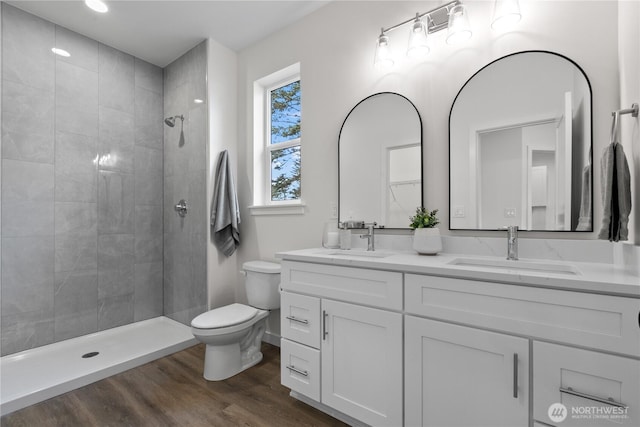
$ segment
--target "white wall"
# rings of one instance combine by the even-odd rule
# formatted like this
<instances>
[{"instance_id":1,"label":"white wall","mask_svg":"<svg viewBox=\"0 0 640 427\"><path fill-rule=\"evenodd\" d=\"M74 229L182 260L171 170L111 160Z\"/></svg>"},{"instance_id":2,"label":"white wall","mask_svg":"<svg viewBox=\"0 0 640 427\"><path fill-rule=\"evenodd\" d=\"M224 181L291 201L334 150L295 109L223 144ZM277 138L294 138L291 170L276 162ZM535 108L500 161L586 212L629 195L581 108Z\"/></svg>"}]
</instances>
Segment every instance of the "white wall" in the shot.
<instances>
[{"instance_id":1,"label":"white wall","mask_svg":"<svg viewBox=\"0 0 640 427\"><path fill-rule=\"evenodd\" d=\"M211 204L217 163L220 152L227 148L234 177L237 176L237 134L236 130L237 116L237 57L236 53L226 48L210 38L207 44L207 86L209 106L209 143L207 147L207 156L209 165L207 179L207 212L211 212ZM208 308L214 308L229 304L236 300L235 292L238 279L238 270L237 257L235 253L228 258L216 249L209 235L207 250Z\"/></svg>"},{"instance_id":2,"label":"white wall","mask_svg":"<svg viewBox=\"0 0 640 427\"><path fill-rule=\"evenodd\" d=\"M624 0L619 3L619 50L620 82L620 105L613 108L630 108L632 103L640 103L640 25L640 1ZM629 164L632 180L632 210L629 227L629 240L640 246L640 118L633 118L628 114L621 119L621 139Z\"/></svg>"},{"instance_id":3,"label":"white wall","mask_svg":"<svg viewBox=\"0 0 640 427\"><path fill-rule=\"evenodd\" d=\"M377 92L392 91L403 94L414 102L423 118L425 183L425 206L440 209L444 234L494 236L496 232L451 232L447 230L448 206L448 115L453 100L458 90L473 73L492 60L513 52L532 49L551 50L569 57L582 67L590 80L593 92L593 119L594 153L600 153L607 143L611 111L619 105L617 48L618 30L618 3L610 1L520 1L523 19L515 32L499 35L490 30L489 23L492 11L492 1L466 1L475 31L474 37L465 47L459 48L439 43L425 62L417 63L401 57L392 73L386 73L373 68L374 43L381 27L393 25L414 15L438 6L441 2L333 2L291 26L240 52L238 57L239 121L239 196L243 211L243 245L240 250L239 261L254 259L272 259L275 252L320 245L323 222L328 218L329 203L337 201L337 139L342 122L352 107L363 98ZM307 207L305 215L264 217L250 217L246 208L252 203L252 81L298 61L301 65L302 91L302 192ZM595 233L527 233L525 237L538 237L594 239ZM596 190L594 203L595 225L601 222L601 201ZM599 183L600 171L595 167L595 182ZM606 22L595 30L594 22Z\"/></svg>"}]
</instances>

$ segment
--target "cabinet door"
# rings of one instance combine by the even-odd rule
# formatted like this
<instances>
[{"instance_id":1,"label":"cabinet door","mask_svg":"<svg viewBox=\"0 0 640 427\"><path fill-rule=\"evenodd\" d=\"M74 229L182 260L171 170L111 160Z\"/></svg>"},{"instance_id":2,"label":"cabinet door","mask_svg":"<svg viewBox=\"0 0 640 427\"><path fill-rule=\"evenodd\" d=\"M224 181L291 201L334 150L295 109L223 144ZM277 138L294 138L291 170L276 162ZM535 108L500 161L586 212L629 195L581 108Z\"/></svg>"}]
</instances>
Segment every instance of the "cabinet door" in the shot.
<instances>
[{"instance_id":1,"label":"cabinet door","mask_svg":"<svg viewBox=\"0 0 640 427\"><path fill-rule=\"evenodd\" d=\"M553 344L538 342L534 342L533 349L534 371L534 386L533 413L536 420L553 425L570 426L605 426L609 425L634 426L640 425L640 364L639 360Z\"/></svg>"},{"instance_id":2,"label":"cabinet door","mask_svg":"<svg viewBox=\"0 0 640 427\"><path fill-rule=\"evenodd\" d=\"M494 426L525 427L529 425L529 343L526 339L405 315L405 420L407 426Z\"/></svg>"},{"instance_id":3,"label":"cabinet door","mask_svg":"<svg viewBox=\"0 0 640 427\"><path fill-rule=\"evenodd\" d=\"M321 348L322 372L322 403L370 425L402 426L402 314L396 313L328 300L323 300L322 305L324 324Z\"/></svg>"}]
</instances>

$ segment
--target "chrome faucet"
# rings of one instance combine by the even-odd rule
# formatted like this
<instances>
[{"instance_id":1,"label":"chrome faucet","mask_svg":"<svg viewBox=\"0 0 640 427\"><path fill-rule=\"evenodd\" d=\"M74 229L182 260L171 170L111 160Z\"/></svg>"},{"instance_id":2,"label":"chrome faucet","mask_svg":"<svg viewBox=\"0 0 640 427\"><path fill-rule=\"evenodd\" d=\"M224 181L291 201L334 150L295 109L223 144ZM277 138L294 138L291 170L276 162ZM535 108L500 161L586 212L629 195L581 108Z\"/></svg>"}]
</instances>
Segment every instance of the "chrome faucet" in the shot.
<instances>
[{"instance_id":1,"label":"chrome faucet","mask_svg":"<svg viewBox=\"0 0 640 427\"><path fill-rule=\"evenodd\" d=\"M371 223L368 223L364 224L367 228L367 234L361 234L360 237L361 239L368 238L367 251L374 251L375 249L374 234L375 226L378 224L375 222Z\"/></svg>"},{"instance_id":2,"label":"chrome faucet","mask_svg":"<svg viewBox=\"0 0 640 427\"><path fill-rule=\"evenodd\" d=\"M507 260L518 260L518 226L516 225L506 226L507 234Z\"/></svg>"}]
</instances>

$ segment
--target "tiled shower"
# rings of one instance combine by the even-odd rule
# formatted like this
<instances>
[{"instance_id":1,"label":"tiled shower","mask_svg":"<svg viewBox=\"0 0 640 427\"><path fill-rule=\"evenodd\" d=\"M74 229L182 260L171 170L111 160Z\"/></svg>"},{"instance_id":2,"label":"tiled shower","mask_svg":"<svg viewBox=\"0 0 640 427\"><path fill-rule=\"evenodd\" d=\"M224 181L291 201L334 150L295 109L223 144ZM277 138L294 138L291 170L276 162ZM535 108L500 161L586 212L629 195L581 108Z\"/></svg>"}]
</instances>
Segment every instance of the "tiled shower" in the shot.
<instances>
[{"instance_id":1,"label":"tiled shower","mask_svg":"<svg viewBox=\"0 0 640 427\"><path fill-rule=\"evenodd\" d=\"M208 163L206 159L207 125L206 80L206 42L202 42L165 68L164 109L166 117L184 116L184 122L177 118L174 127L164 126L164 198L164 315L188 325L195 316L207 310L207 274L206 255L208 234L206 205L206 170ZM173 207L181 200L185 200L188 208L185 218L178 216Z\"/></svg>"},{"instance_id":2,"label":"tiled shower","mask_svg":"<svg viewBox=\"0 0 640 427\"><path fill-rule=\"evenodd\" d=\"M16 352L165 314L187 325L193 315L206 310L206 234L205 191L206 103L193 106L186 99L205 99L206 51L204 42L164 69L2 3L2 182L0 320L2 356ZM162 120L175 109L185 116L182 145L164 143L180 137L181 123L169 129ZM181 197L191 201L189 215L176 224L172 207ZM70 57L55 56L50 49L55 46L71 52Z\"/></svg>"}]
</instances>

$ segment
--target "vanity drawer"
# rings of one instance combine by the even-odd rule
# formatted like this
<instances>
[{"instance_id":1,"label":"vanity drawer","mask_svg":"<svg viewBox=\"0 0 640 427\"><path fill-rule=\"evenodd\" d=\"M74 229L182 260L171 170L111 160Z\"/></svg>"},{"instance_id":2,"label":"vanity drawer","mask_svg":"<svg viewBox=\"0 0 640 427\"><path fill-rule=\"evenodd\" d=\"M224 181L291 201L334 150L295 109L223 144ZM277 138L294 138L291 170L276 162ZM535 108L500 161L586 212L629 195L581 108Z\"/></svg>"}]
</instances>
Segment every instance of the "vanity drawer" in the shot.
<instances>
[{"instance_id":1,"label":"vanity drawer","mask_svg":"<svg viewBox=\"0 0 640 427\"><path fill-rule=\"evenodd\" d=\"M402 310L402 286L403 280L402 273L367 269L289 261L284 261L282 265L281 274L281 289L324 297L376 307L398 310Z\"/></svg>"},{"instance_id":2,"label":"vanity drawer","mask_svg":"<svg viewBox=\"0 0 640 427\"><path fill-rule=\"evenodd\" d=\"M640 425L640 361L629 358L616 356L580 349L547 343L534 342L533 351L534 368L533 372L534 408L533 413L536 420L554 425L571 426L596 426L609 425L636 426ZM563 404L567 409L565 421L552 420L549 415L549 407L557 402ZM623 404L620 406L602 402L597 399L610 400Z\"/></svg>"},{"instance_id":3,"label":"vanity drawer","mask_svg":"<svg viewBox=\"0 0 640 427\"><path fill-rule=\"evenodd\" d=\"M320 402L320 351L282 338L280 351L281 353L281 383L285 386L316 401Z\"/></svg>"},{"instance_id":4,"label":"vanity drawer","mask_svg":"<svg viewBox=\"0 0 640 427\"><path fill-rule=\"evenodd\" d=\"M469 280L407 274L405 278L405 309L408 313L551 340L631 355L637 357L640 347L640 327L639 323L640 299L602 295Z\"/></svg>"},{"instance_id":5,"label":"vanity drawer","mask_svg":"<svg viewBox=\"0 0 640 427\"><path fill-rule=\"evenodd\" d=\"M308 346L318 348L320 347L320 300L319 298L285 292L281 292L281 336Z\"/></svg>"}]
</instances>

